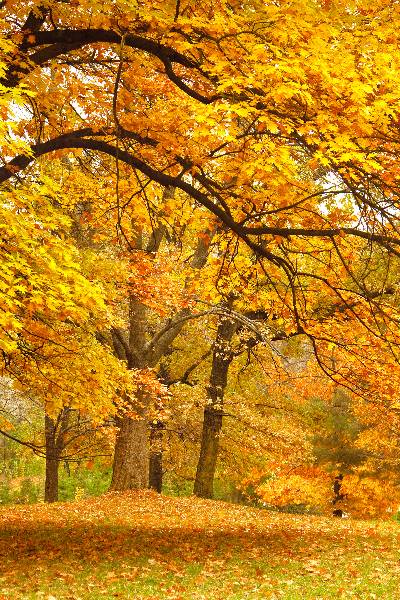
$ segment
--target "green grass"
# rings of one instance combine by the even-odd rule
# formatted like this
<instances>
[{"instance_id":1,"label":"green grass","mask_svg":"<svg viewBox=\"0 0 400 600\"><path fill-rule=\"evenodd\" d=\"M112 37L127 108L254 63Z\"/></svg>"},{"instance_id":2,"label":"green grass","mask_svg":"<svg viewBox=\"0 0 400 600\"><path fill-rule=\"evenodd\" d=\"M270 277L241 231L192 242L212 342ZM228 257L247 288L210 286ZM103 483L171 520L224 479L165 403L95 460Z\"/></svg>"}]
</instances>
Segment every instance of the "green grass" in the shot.
<instances>
[{"instance_id":1,"label":"green grass","mask_svg":"<svg viewBox=\"0 0 400 600\"><path fill-rule=\"evenodd\" d=\"M280 599L375 598L400 599L400 566L399 525L393 522L354 521L329 518L278 514L223 503L186 498L161 497L151 493L107 494L101 498L51 506L37 505L0 509L0 551L1 555L0 598L62 600L118 598L129 599L209 600Z\"/></svg>"}]
</instances>

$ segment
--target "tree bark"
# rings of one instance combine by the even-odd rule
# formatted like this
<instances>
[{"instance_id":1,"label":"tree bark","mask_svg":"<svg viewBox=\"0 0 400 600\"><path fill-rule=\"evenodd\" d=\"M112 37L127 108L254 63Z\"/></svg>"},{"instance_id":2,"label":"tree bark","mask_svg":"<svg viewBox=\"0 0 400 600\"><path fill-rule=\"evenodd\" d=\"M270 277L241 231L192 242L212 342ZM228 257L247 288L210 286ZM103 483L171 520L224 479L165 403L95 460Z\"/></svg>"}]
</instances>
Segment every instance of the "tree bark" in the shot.
<instances>
[{"instance_id":1,"label":"tree bark","mask_svg":"<svg viewBox=\"0 0 400 600\"><path fill-rule=\"evenodd\" d=\"M149 460L148 445L148 427L146 419L139 415L137 419L127 416L125 416L119 419L117 436L114 455L112 480L110 489L116 491L148 488L148 464Z\"/></svg>"},{"instance_id":2,"label":"tree bark","mask_svg":"<svg viewBox=\"0 0 400 600\"><path fill-rule=\"evenodd\" d=\"M211 406L207 406L204 411L200 454L196 474L193 493L197 496L204 498L213 498L213 486L219 447L219 437L222 426L222 411Z\"/></svg>"},{"instance_id":3,"label":"tree bark","mask_svg":"<svg viewBox=\"0 0 400 600\"><path fill-rule=\"evenodd\" d=\"M58 480L60 457L60 450L57 444L57 426L53 419L47 415L45 415L45 430L46 452L45 492L44 501L50 503L58 501Z\"/></svg>"},{"instance_id":4,"label":"tree bark","mask_svg":"<svg viewBox=\"0 0 400 600\"><path fill-rule=\"evenodd\" d=\"M46 454L46 463L45 486L45 496L44 498L45 502L49 503L58 502L58 487L59 483L58 479L59 471L59 459L56 457L51 457Z\"/></svg>"},{"instance_id":5,"label":"tree bark","mask_svg":"<svg viewBox=\"0 0 400 600\"><path fill-rule=\"evenodd\" d=\"M228 371L233 358L231 343L234 334L237 328L236 322L224 316L220 319L213 351L212 367L208 389L208 402L204 410L204 414L201 441L201 445L194 486L194 494L199 497L212 499L214 479L219 449L219 440L223 419L223 408L224 394L227 383Z\"/></svg>"},{"instance_id":6,"label":"tree bark","mask_svg":"<svg viewBox=\"0 0 400 600\"><path fill-rule=\"evenodd\" d=\"M128 414L118 417L116 423L118 429L114 453L112 480L110 489L116 491L148 488L149 457L148 446L148 424L146 416L147 408L147 401L144 394L139 391L136 401L131 410L136 413L133 417ZM126 360L128 369L139 369L147 366L143 354L146 341L146 307L131 296L129 300L129 326L127 334L120 330L114 330L115 334L113 338L115 352L120 359ZM136 246L141 247L141 238L139 234Z\"/></svg>"},{"instance_id":7,"label":"tree bark","mask_svg":"<svg viewBox=\"0 0 400 600\"><path fill-rule=\"evenodd\" d=\"M343 474L339 473L335 478L333 486L334 496L332 503L334 506L341 503L345 498L345 494L341 493L343 477ZM337 507L332 512L333 516L339 517L343 517L343 507Z\"/></svg>"},{"instance_id":8,"label":"tree bark","mask_svg":"<svg viewBox=\"0 0 400 600\"><path fill-rule=\"evenodd\" d=\"M161 493L162 489L163 472L162 468L163 450L162 446L164 423L160 420L158 420L154 423L152 423L150 431L150 449L149 472L149 488Z\"/></svg>"}]
</instances>

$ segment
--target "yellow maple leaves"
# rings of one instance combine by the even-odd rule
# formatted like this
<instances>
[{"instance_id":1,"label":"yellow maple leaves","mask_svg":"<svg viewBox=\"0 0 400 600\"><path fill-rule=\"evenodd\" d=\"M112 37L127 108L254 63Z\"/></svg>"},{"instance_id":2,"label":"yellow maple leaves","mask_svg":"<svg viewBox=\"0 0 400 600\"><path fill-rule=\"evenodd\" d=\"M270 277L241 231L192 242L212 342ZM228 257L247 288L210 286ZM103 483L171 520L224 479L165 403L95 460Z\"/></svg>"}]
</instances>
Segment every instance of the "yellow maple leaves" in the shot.
<instances>
[{"instance_id":1,"label":"yellow maple leaves","mask_svg":"<svg viewBox=\"0 0 400 600\"><path fill-rule=\"evenodd\" d=\"M66 216L54 209L54 202L59 201L59 189L44 178L44 183L29 188L29 193L23 186L11 193L3 192L0 206L2 243L0 249L2 268L0 279L0 347L3 352L3 365L23 386L45 402L50 414L62 406L78 407L88 410L100 420L112 411L117 389L130 389L130 379L125 373L124 367L111 354L108 348L101 345L94 337L95 331L111 325L115 318L106 303L104 286L87 278L81 267L79 253L67 236L70 222Z\"/></svg>"}]
</instances>

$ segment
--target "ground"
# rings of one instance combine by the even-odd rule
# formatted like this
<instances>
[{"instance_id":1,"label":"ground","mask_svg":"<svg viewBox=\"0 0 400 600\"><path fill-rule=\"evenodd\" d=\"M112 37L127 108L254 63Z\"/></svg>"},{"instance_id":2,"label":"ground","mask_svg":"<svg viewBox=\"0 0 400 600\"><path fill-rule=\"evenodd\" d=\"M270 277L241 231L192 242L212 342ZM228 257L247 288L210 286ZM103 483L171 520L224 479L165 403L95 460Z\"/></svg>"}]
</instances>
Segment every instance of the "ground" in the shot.
<instances>
[{"instance_id":1,"label":"ground","mask_svg":"<svg viewBox=\"0 0 400 600\"><path fill-rule=\"evenodd\" d=\"M395 522L379 522L279 514L215 501L160 496L151 492L117 494L110 493L98 498L65 503L5 507L0 509L0 599L91 600L111 598L169 600L320 599L336 598L395 599L400 598L400 526Z\"/></svg>"}]
</instances>

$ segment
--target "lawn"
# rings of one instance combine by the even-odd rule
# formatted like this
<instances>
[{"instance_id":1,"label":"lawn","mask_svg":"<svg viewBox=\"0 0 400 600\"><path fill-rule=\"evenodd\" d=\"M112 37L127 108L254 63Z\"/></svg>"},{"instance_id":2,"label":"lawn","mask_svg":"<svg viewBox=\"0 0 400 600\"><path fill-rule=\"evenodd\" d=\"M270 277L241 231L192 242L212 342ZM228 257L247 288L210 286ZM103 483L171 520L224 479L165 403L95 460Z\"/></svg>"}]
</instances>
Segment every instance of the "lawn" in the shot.
<instances>
[{"instance_id":1,"label":"lawn","mask_svg":"<svg viewBox=\"0 0 400 600\"><path fill-rule=\"evenodd\" d=\"M127 599L181 599L206 600L278 599L375 598L396 599L400 597L400 528L395 522L379 522L279 514L215 501L160 496L150 492L121 494L111 493L98 498L50 505L13 506L0 509L0 599L94 599L122 598Z\"/></svg>"}]
</instances>

